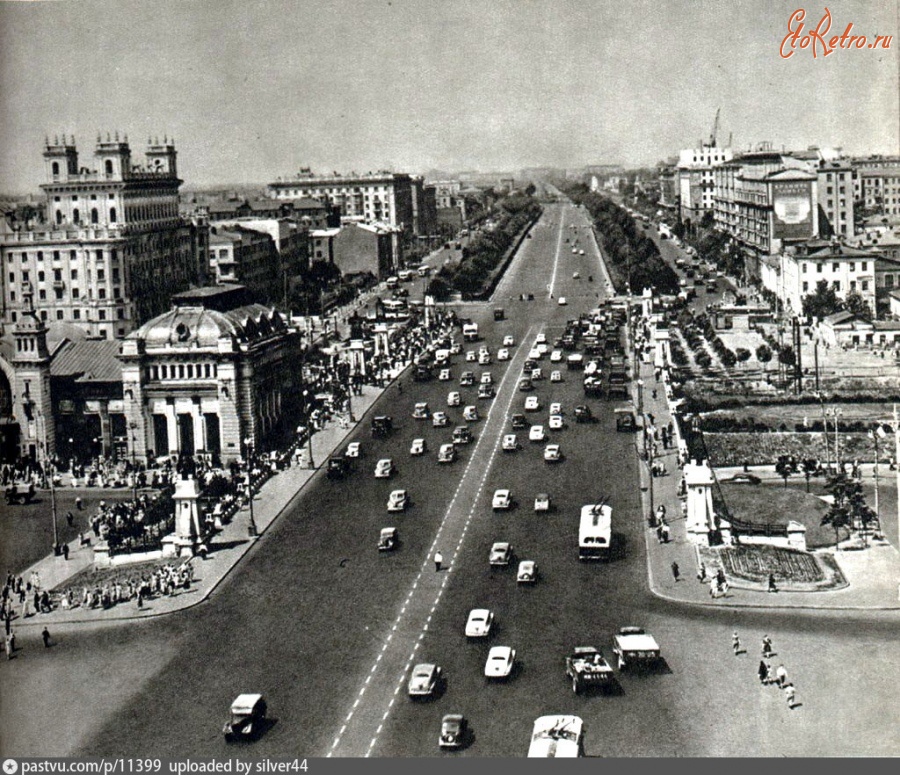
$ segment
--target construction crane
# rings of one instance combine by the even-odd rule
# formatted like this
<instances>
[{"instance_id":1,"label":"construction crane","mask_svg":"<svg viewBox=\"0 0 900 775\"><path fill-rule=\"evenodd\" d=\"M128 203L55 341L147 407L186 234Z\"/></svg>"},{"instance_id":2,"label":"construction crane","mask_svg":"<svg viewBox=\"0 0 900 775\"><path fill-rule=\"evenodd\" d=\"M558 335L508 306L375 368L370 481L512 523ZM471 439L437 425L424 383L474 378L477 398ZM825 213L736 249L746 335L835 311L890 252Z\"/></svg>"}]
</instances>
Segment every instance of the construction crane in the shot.
<instances>
[{"instance_id":1,"label":"construction crane","mask_svg":"<svg viewBox=\"0 0 900 775\"><path fill-rule=\"evenodd\" d=\"M720 119L720 108L717 108L716 114L709 141L708 146L712 148L717 147L716 140L717 134L719 129Z\"/></svg>"}]
</instances>

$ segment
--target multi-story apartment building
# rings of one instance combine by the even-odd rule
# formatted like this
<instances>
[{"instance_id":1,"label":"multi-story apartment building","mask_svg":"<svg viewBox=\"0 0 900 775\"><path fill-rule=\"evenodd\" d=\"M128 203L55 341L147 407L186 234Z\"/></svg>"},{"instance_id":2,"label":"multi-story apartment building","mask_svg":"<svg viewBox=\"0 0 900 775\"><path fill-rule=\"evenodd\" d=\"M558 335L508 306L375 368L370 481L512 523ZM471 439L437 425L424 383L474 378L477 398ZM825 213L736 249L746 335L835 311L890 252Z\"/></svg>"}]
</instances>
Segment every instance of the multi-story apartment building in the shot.
<instances>
[{"instance_id":1,"label":"multi-story apartment building","mask_svg":"<svg viewBox=\"0 0 900 775\"><path fill-rule=\"evenodd\" d=\"M889 216L900 216L900 157L873 156L851 160L852 165L856 173L855 181L855 196L867 213L872 215Z\"/></svg>"},{"instance_id":2,"label":"multi-story apartment building","mask_svg":"<svg viewBox=\"0 0 900 775\"><path fill-rule=\"evenodd\" d=\"M677 194L679 201L680 217L683 222L697 224L707 211L712 211L715 207L714 184L714 169L734 158L732 148L722 148L712 144L703 144L700 148L681 150L676 167L677 179Z\"/></svg>"},{"instance_id":3,"label":"multi-story apartment building","mask_svg":"<svg viewBox=\"0 0 900 775\"><path fill-rule=\"evenodd\" d=\"M855 230L854 191L854 170L847 160L822 161L814 168L818 178L818 203L821 217L820 226L822 236L838 236L844 238L852 237Z\"/></svg>"},{"instance_id":4,"label":"multi-story apartment building","mask_svg":"<svg viewBox=\"0 0 900 775\"><path fill-rule=\"evenodd\" d=\"M316 175L308 168L304 168L292 179L276 181L268 185L270 196L276 199L292 199L306 197L332 202L340 206L342 217L361 218L368 222L381 222L412 232L414 231L413 184L411 175L386 171L361 174L348 174Z\"/></svg>"},{"instance_id":5,"label":"multi-story apartment building","mask_svg":"<svg viewBox=\"0 0 900 775\"><path fill-rule=\"evenodd\" d=\"M208 227L203 217L183 218L179 213L178 191L182 181L177 177L176 152L173 141L149 142L143 166L133 162L128 141L108 138L104 141L99 138L94 153L96 169L80 168L75 138L45 142L44 226L0 234L0 265L2 269L2 321L13 325L25 308L26 289L33 290L34 303L42 321L73 323L90 335L112 338L120 337L168 307L171 295L203 281L208 245Z\"/></svg>"},{"instance_id":6,"label":"multi-story apartment building","mask_svg":"<svg viewBox=\"0 0 900 775\"><path fill-rule=\"evenodd\" d=\"M210 226L209 269L211 278L217 283L236 282L246 286L257 300L268 303L281 298L279 291L279 257L275 243L270 234L243 226L239 222L227 225L218 224Z\"/></svg>"}]
</instances>

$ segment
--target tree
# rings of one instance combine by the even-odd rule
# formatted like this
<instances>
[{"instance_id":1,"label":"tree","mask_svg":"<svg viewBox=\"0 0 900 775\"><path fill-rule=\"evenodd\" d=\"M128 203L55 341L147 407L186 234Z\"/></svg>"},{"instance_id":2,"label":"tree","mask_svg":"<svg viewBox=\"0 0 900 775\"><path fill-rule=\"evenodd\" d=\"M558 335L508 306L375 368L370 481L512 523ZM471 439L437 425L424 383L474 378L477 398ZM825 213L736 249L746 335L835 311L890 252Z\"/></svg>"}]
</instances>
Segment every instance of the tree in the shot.
<instances>
[{"instance_id":1,"label":"tree","mask_svg":"<svg viewBox=\"0 0 900 775\"><path fill-rule=\"evenodd\" d=\"M737 361L741 363L748 361L751 355L750 351L746 348L738 347L735 353Z\"/></svg>"},{"instance_id":2,"label":"tree","mask_svg":"<svg viewBox=\"0 0 900 775\"><path fill-rule=\"evenodd\" d=\"M527 187L525 189L525 194L528 196L532 196L534 195L536 191L536 187L533 183L529 183Z\"/></svg>"},{"instance_id":3,"label":"tree","mask_svg":"<svg viewBox=\"0 0 900 775\"><path fill-rule=\"evenodd\" d=\"M432 296L437 302L444 302L449 300L452 289L450 285L441 277L434 277L429 283L426 294Z\"/></svg>"},{"instance_id":4,"label":"tree","mask_svg":"<svg viewBox=\"0 0 900 775\"><path fill-rule=\"evenodd\" d=\"M795 359L795 354L792 346L783 346L779 353L778 358L779 362L787 366L791 366L794 365Z\"/></svg>"},{"instance_id":5,"label":"tree","mask_svg":"<svg viewBox=\"0 0 900 775\"><path fill-rule=\"evenodd\" d=\"M841 303L837 296L835 288L825 280L820 280L817 284L814 293L804 296L802 302L804 316L821 319L841 310Z\"/></svg>"},{"instance_id":6,"label":"tree","mask_svg":"<svg viewBox=\"0 0 900 775\"><path fill-rule=\"evenodd\" d=\"M712 210L707 210L702 217L700 221L700 227L706 229L712 229L714 225L714 215Z\"/></svg>"},{"instance_id":7,"label":"tree","mask_svg":"<svg viewBox=\"0 0 900 775\"><path fill-rule=\"evenodd\" d=\"M864 320L869 321L872 319L872 309L862 296L858 291L852 291L846 296L845 303L846 310Z\"/></svg>"},{"instance_id":8,"label":"tree","mask_svg":"<svg viewBox=\"0 0 900 775\"><path fill-rule=\"evenodd\" d=\"M803 461L802 468L806 483L806 492L810 493L810 478L818 469L818 461L811 459L807 459Z\"/></svg>"},{"instance_id":9,"label":"tree","mask_svg":"<svg viewBox=\"0 0 900 775\"><path fill-rule=\"evenodd\" d=\"M756 357L758 361L763 364L764 371L766 368L766 364L772 360L772 350L765 344L761 344L756 350Z\"/></svg>"},{"instance_id":10,"label":"tree","mask_svg":"<svg viewBox=\"0 0 900 775\"><path fill-rule=\"evenodd\" d=\"M860 480L849 476L845 473L840 472L828 478L826 489L834 498L828 512L822 517L821 525L831 525L835 533L835 546L839 543L841 529L851 530L855 524L859 524L865 533L868 527L876 518L874 511L866 504Z\"/></svg>"},{"instance_id":11,"label":"tree","mask_svg":"<svg viewBox=\"0 0 900 775\"><path fill-rule=\"evenodd\" d=\"M788 479L793 472L793 466L790 462L789 457L785 455L780 455L775 467L776 472L784 479L784 487L787 488Z\"/></svg>"}]
</instances>

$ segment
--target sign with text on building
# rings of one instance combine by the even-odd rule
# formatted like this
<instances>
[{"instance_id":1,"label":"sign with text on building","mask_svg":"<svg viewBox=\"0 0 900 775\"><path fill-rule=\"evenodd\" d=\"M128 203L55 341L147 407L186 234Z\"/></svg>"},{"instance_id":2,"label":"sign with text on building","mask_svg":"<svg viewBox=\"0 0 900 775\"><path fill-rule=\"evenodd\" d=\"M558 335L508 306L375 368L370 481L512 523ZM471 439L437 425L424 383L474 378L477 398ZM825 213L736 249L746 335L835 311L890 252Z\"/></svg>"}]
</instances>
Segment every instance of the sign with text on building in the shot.
<instances>
[{"instance_id":1,"label":"sign with text on building","mask_svg":"<svg viewBox=\"0 0 900 775\"><path fill-rule=\"evenodd\" d=\"M814 205L811 181L772 182L774 221L774 230L773 237L777 239L811 239L814 235L813 209Z\"/></svg>"}]
</instances>

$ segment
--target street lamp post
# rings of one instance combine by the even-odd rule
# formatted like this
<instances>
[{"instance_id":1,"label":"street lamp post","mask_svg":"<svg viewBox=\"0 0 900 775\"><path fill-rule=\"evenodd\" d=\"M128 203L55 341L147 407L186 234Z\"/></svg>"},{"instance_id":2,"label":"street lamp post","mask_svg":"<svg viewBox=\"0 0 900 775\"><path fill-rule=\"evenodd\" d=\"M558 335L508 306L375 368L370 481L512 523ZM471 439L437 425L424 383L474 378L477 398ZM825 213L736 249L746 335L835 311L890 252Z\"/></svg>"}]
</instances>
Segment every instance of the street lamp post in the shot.
<instances>
[{"instance_id":1,"label":"street lamp post","mask_svg":"<svg viewBox=\"0 0 900 775\"><path fill-rule=\"evenodd\" d=\"M247 453L247 490L249 505L249 516L248 535L254 538L257 534L257 528L254 516L254 507L253 503L254 497L252 479L252 461L254 448L253 443L253 438L249 436L244 440Z\"/></svg>"},{"instance_id":2,"label":"street lamp post","mask_svg":"<svg viewBox=\"0 0 900 775\"><path fill-rule=\"evenodd\" d=\"M131 439L132 485L133 500L137 501L137 481L136 458L136 448L137 438L135 432L137 425L135 422L131 422L130 425L131 435Z\"/></svg>"},{"instance_id":3,"label":"street lamp post","mask_svg":"<svg viewBox=\"0 0 900 775\"><path fill-rule=\"evenodd\" d=\"M43 456L43 462L44 474L47 478L50 491L51 501L51 511L53 538L53 547L54 555L58 556L62 553L59 540L55 486L53 479L53 474L50 470L50 464L47 439L46 418L42 413L39 416L41 432L41 448Z\"/></svg>"}]
</instances>

